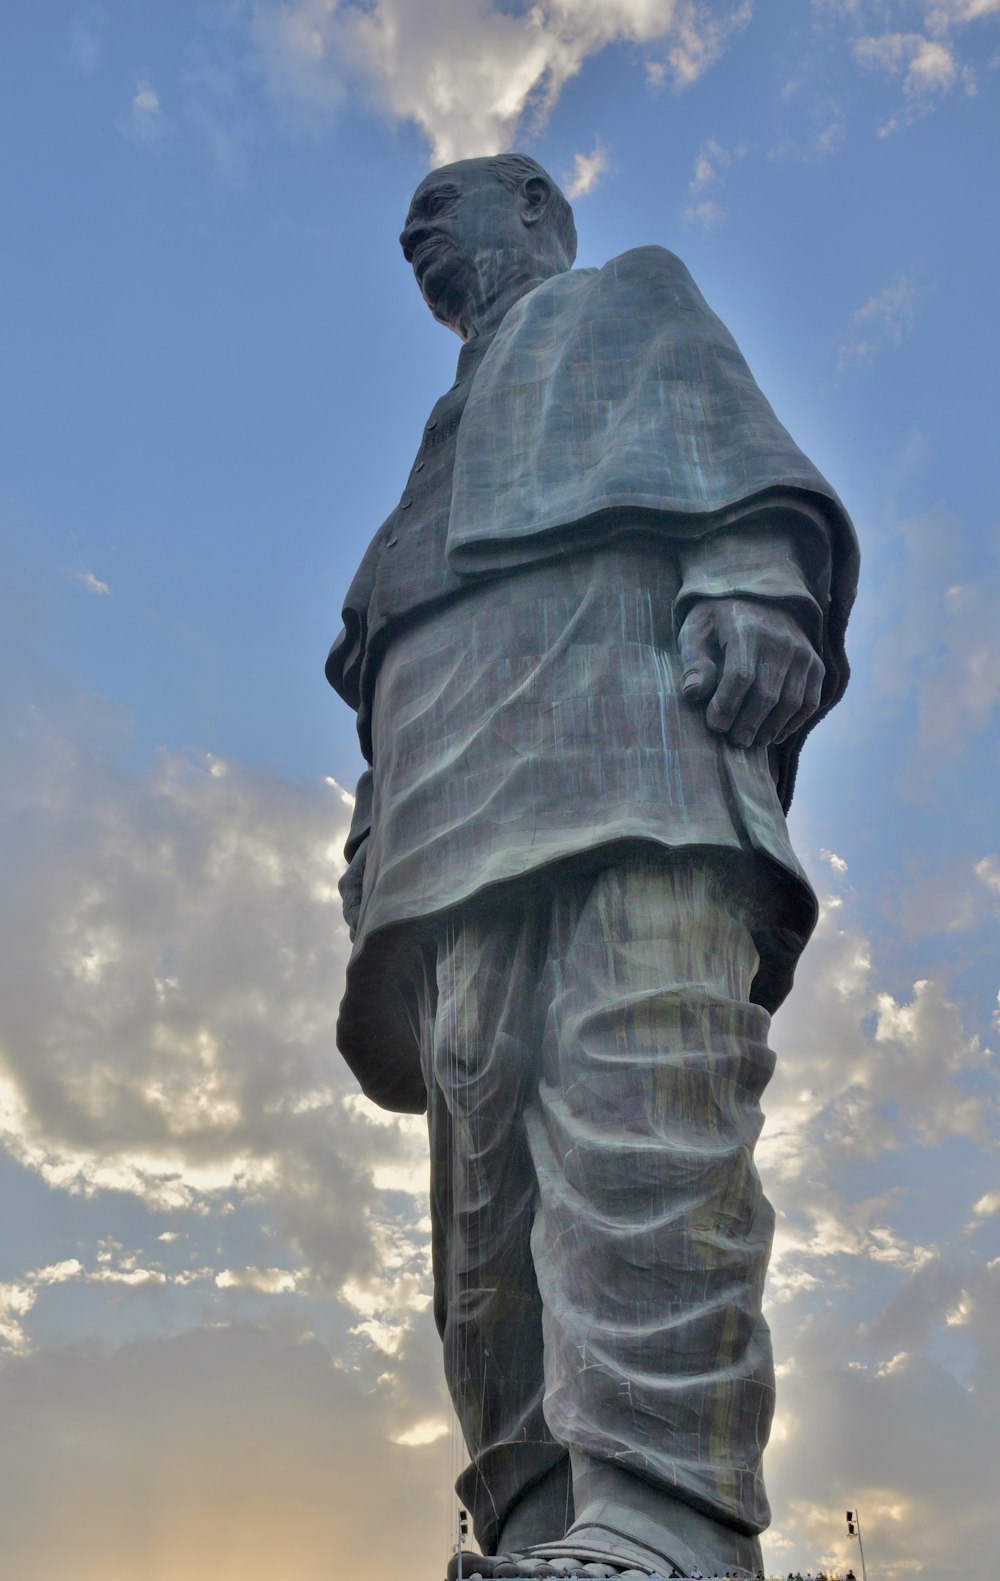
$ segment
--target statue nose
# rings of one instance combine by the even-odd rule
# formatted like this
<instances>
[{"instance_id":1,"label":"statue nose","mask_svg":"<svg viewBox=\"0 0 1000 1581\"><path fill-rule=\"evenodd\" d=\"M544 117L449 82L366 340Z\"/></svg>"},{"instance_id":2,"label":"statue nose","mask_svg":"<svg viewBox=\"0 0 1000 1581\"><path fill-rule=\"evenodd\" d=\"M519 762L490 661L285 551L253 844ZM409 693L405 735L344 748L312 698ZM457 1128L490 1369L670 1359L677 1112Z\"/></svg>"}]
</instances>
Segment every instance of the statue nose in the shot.
<instances>
[{"instance_id":1,"label":"statue nose","mask_svg":"<svg viewBox=\"0 0 1000 1581\"><path fill-rule=\"evenodd\" d=\"M399 237L399 242L407 262L411 263L416 248L430 233L430 228L426 223L415 221L405 225Z\"/></svg>"}]
</instances>

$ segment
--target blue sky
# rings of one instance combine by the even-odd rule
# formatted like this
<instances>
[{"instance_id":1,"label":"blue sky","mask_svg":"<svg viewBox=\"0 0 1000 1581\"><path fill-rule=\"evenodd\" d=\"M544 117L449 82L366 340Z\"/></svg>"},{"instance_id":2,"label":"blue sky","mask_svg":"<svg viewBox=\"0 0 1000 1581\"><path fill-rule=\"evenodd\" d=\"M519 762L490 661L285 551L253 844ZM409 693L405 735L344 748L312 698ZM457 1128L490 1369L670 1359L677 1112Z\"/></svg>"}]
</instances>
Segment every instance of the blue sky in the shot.
<instances>
[{"instance_id":1,"label":"blue sky","mask_svg":"<svg viewBox=\"0 0 1000 1581\"><path fill-rule=\"evenodd\" d=\"M1000 0L712 0L540 0L534 7L477 0L176 0L168 6L57 1L8 8L2 97L4 463L0 475L3 949L0 953L0 1412L0 1530L17 1581L313 1581L359 1559L436 1581L449 1543L453 1442L430 1317L421 1127L378 1114L357 1098L332 1044L346 946L334 886L358 759L351 720L321 676L345 587L367 541L397 497L429 407L451 380L458 343L427 315L395 243L411 191L433 160L520 146L574 193L583 265L650 241L676 249L736 337L777 413L842 494L863 540L864 582L851 633L852 688L806 751L791 826L824 905L820 927L773 1033L779 1058L759 1160L780 1220L768 1296L782 1391L767 1473L776 1518L764 1550L773 1571L854 1561L842 1509L860 1503L871 1577L943 1581L993 1564L1000 1418L1000 1189L997 1058L1000 1035L1000 516L996 441Z\"/></svg>"}]
</instances>

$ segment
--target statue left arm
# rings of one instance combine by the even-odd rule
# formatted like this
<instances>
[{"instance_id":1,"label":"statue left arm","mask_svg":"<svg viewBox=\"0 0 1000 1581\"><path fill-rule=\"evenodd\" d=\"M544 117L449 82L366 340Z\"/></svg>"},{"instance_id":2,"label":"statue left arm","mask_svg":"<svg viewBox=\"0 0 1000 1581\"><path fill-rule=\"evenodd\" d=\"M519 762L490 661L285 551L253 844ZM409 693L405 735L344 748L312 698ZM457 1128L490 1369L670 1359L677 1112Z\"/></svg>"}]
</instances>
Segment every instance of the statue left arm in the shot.
<instances>
[{"instance_id":1,"label":"statue left arm","mask_svg":"<svg viewBox=\"0 0 1000 1581\"><path fill-rule=\"evenodd\" d=\"M682 585L674 608L683 667L683 694L689 702L704 706L707 727L741 747L778 745L804 726L820 706L825 666L820 655L829 575L824 543L804 541L790 529L763 521L748 530L749 524L719 532L681 550Z\"/></svg>"}]
</instances>

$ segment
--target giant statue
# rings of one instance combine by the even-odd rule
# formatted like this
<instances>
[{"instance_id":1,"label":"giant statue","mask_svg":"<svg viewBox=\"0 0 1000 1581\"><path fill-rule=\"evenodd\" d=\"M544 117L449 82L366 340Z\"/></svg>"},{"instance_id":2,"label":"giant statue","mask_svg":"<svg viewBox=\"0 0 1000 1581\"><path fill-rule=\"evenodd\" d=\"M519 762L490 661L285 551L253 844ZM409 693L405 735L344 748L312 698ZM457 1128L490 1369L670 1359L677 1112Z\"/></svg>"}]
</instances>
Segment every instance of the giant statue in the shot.
<instances>
[{"instance_id":1,"label":"giant statue","mask_svg":"<svg viewBox=\"0 0 1000 1581\"><path fill-rule=\"evenodd\" d=\"M767 1031L815 921L815 897L790 845L785 819L802 741L846 686L843 634L856 583L857 543L840 500L775 418L733 340L676 256L657 245L630 250L600 268L576 269L573 213L554 181L529 157L514 155L461 161L431 173L417 188L399 241L428 308L462 340L454 382L431 410L399 502L374 537L350 588L326 674L356 714L364 758L342 889L353 945L337 1033L341 1051L375 1103L429 1116L435 1311L448 1384L470 1457L457 1486L482 1552L462 1556L466 1576L756 1571L769 1510L760 1470L775 1401L771 1344L760 1306L774 1220L752 1160L773 1062Z\"/></svg>"}]
</instances>

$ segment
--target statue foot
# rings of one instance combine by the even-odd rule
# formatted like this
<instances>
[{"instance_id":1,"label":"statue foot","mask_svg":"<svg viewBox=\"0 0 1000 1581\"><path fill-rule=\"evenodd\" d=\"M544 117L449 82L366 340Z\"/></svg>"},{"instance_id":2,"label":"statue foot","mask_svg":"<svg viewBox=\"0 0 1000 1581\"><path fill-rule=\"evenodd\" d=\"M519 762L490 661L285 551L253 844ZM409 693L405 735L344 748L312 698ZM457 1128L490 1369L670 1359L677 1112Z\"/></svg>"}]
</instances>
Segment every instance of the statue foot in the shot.
<instances>
[{"instance_id":1,"label":"statue foot","mask_svg":"<svg viewBox=\"0 0 1000 1581\"><path fill-rule=\"evenodd\" d=\"M562 1541L535 1545L522 1552L510 1552L487 1556L464 1550L461 1556L461 1581L546 1581L550 1578L591 1578L595 1581L666 1581L670 1578L722 1574L722 1567L707 1559L704 1568L685 1559L686 1568L664 1555L644 1547L616 1529L587 1524L571 1530ZM734 1580L753 1577L757 1571L731 1562L725 1566L725 1574ZM447 1581L459 1581L459 1557L456 1553L448 1563Z\"/></svg>"},{"instance_id":2,"label":"statue foot","mask_svg":"<svg viewBox=\"0 0 1000 1581\"><path fill-rule=\"evenodd\" d=\"M682 1573L669 1562L658 1559L652 1563L633 1554L614 1551L602 1545L596 1549L590 1542L575 1542L569 1534L562 1542L549 1545L538 1545L527 1551L486 1556L466 1551L461 1554L461 1581L544 1581L548 1578L590 1578L594 1581L648 1581L654 1576L664 1581L670 1576L679 1577ZM459 1555L452 1556L447 1569L447 1581L459 1581Z\"/></svg>"}]
</instances>

